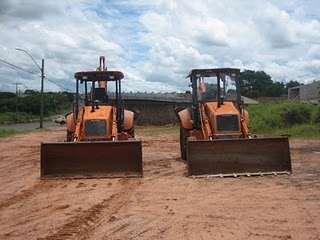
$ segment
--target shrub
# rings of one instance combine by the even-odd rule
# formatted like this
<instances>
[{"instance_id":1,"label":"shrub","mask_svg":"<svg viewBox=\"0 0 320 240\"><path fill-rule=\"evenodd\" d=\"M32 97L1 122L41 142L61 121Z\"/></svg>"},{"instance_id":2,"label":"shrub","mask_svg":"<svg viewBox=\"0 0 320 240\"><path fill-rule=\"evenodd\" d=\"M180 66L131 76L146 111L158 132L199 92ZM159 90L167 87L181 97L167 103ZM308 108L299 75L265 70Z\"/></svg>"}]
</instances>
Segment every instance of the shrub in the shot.
<instances>
[{"instance_id":1,"label":"shrub","mask_svg":"<svg viewBox=\"0 0 320 240\"><path fill-rule=\"evenodd\" d=\"M269 131L274 129L281 128L282 126L279 115L279 106L281 106L277 104L273 104L263 103L264 104L254 105L248 106L246 109L248 110L250 119L250 131L255 132L269 132Z\"/></svg>"},{"instance_id":2,"label":"shrub","mask_svg":"<svg viewBox=\"0 0 320 240\"><path fill-rule=\"evenodd\" d=\"M17 122L17 114L13 112L8 112L0 114L0 124L11 124Z\"/></svg>"},{"instance_id":3,"label":"shrub","mask_svg":"<svg viewBox=\"0 0 320 240\"><path fill-rule=\"evenodd\" d=\"M314 111L313 118L313 123L320 123L320 106L317 106Z\"/></svg>"},{"instance_id":4,"label":"shrub","mask_svg":"<svg viewBox=\"0 0 320 240\"><path fill-rule=\"evenodd\" d=\"M284 127L289 127L296 124L300 124L309 123L311 122L312 110L312 106L310 105L298 103L294 103L294 104L284 104L280 110L279 114L281 122Z\"/></svg>"}]
</instances>

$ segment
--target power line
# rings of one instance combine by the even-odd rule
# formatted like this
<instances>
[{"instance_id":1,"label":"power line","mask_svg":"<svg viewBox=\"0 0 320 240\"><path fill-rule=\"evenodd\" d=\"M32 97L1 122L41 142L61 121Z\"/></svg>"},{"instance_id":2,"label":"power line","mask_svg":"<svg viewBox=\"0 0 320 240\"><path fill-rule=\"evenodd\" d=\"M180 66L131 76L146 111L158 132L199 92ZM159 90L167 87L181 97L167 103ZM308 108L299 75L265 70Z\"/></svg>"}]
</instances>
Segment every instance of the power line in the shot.
<instances>
[{"instance_id":1,"label":"power line","mask_svg":"<svg viewBox=\"0 0 320 240\"><path fill-rule=\"evenodd\" d=\"M46 77L46 81L47 80L57 86L67 91L72 92L71 90L66 88L61 85L56 83L52 80L50 80L50 79Z\"/></svg>"},{"instance_id":2,"label":"power line","mask_svg":"<svg viewBox=\"0 0 320 240\"><path fill-rule=\"evenodd\" d=\"M30 71L15 65L6 61L2 59L0 59L0 61L12 67L26 72L32 74L38 75L37 73ZM54 82L54 81L49 79L49 78L46 77L46 81L47 80L53 84L67 91L73 92L71 90L66 88L59 84Z\"/></svg>"},{"instance_id":3,"label":"power line","mask_svg":"<svg viewBox=\"0 0 320 240\"><path fill-rule=\"evenodd\" d=\"M0 59L0 61L14 68L16 68L29 73L32 74L37 74L33 72L22 68L6 61L2 59Z\"/></svg>"},{"instance_id":4,"label":"power line","mask_svg":"<svg viewBox=\"0 0 320 240\"><path fill-rule=\"evenodd\" d=\"M46 77L46 81L47 80L53 84L67 91L72 92L70 89L68 89L61 85L57 83L52 80L51 80ZM48 70L48 66L50 70L54 72L54 70L55 72L54 67L51 66L50 63L49 64L47 60L46 65Z\"/></svg>"}]
</instances>

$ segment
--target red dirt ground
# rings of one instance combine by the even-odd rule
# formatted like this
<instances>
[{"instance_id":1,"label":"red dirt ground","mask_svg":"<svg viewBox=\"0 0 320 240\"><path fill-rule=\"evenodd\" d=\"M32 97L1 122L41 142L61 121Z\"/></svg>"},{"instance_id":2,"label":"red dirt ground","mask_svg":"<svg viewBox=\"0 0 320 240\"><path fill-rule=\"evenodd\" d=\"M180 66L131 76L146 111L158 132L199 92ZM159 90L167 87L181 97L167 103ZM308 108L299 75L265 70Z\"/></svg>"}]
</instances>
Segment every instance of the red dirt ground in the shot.
<instances>
[{"instance_id":1,"label":"red dirt ground","mask_svg":"<svg viewBox=\"0 0 320 240\"><path fill-rule=\"evenodd\" d=\"M119 179L40 180L40 142L62 141L65 135L65 128L56 127L48 131L4 138L0 139L0 239L150 239L285 239L320 239L320 142L315 140L290 139L293 175L255 177L191 179L186 176L186 164L181 160L179 152L178 133L163 133L156 137L147 136L141 127L136 130L137 137L143 141L144 178Z\"/></svg>"}]
</instances>

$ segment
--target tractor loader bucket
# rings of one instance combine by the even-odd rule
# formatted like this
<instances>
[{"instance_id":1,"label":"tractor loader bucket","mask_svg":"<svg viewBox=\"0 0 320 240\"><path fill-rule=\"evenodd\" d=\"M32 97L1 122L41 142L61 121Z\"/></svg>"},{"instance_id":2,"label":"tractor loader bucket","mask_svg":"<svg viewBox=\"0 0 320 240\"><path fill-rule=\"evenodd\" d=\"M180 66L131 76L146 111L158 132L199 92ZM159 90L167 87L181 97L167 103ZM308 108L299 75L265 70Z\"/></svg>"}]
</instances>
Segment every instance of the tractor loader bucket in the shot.
<instances>
[{"instance_id":1,"label":"tractor loader bucket","mask_svg":"<svg viewBox=\"0 0 320 240\"><path fill-rule=\"evenodd\" d=\"M188 140L187 145L187 153L188 175L198 177L208 176L217 177L232 176L236 177L242 175L246 176L272 174L290 174L292 170L290 157L289 142L287 137L278 137L274 138L264 138L242 139L230 139L206 140Z\"/></svg>"},{"instance_id":2,"label":"tractor loader bucket","mask_svg":"<svg viewBox=\"0 0 320 240\"><path fill-rule=\"evenodd\" d=\"M142 144L140 140L129 140L127 141L113 141L108 142L104 141L86 142L75 142L53 143L41 143L41 178L101 178L124 177L142 177Z\"/></svg>"}]
</instances>

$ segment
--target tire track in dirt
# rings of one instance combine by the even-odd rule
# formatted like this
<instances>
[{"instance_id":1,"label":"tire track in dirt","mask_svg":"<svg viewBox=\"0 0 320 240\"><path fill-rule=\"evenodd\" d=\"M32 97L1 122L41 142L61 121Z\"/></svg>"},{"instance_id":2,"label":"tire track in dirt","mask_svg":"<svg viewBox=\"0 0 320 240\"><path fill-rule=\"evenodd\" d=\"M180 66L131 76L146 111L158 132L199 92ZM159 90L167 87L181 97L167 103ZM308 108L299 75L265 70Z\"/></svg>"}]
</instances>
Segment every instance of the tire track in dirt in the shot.
<instances>
[{"instance_id":1,"label":"tire track in dirt","mask_svg":"<svg viewBox=\"0 0 320 240\"><path fill-rule=\"evenodd\" d=\"M55 187L61 185L61 183L60 182L42 181L39 180L38 182L29 188L25 190L23 190L19 193L7 199L1 203L0 204L0 211L8 207L26 199L32 196L37 195L43 192L47 192L49 188Z\"/></svg>"},{"instance_id":2,"label":"tire track in dirt","mask_svg":"<svg viewBox=\"0 0 320 240\"><path fill-rule=\"evenodd\" d=\"M19 149L19 151L12 151L3 150L6 151L6 152L0 156L0 163L1 161L0 170L0 175L2 176L6 175L7 172L12 171L17 171L17 169L20 171L22 167L26 167L31 166L38 163L39 162L38 158L40 150L39 151L40 147L36 146L32 146L28 147L17 146Z\"/></svg>"},{"instance_id":3,"label":"tire track in dirt","mask_svg":"<svg viewBox=\"0 0 320 240\"><path fill-rule=\"evenodd\" d=\"M168 176L174 174L175 172L176 171L172 168L171 163L172 160L166 159L161 159L157 161L148 162L144 163L144 176L147 177L149 178L147 179L155 179L160 178L164 176Z\"/></svg>"},{"instance_id":4,"label":"tire track in dirt","mask_svg":"<svg viewBox=\"0 0 320 240\"><path fill-rule=\"evenodd\" d=\"M167 176L175 175L182 170L183 173L185 173L186 164L181 160L180 156L175 153L172 153L172 149L176 149L178 146L174 139L148 139L143 141L143 148L146 153L143 157L145 159L149 159L149 161L144 161L143 165L144 169L144 177L149 180L153 180ZM158 153L155 159L154 152Z\"/></svg>"},{"instance_id":5,"label":"tire track in dirt","mask_svg":"<svg viewBox=\"0 0 320 240\"><path fill-rule=\"evenodd\" d=\"M166 236L170 239L174 239L177 233L181 234L181 230L183 232L179 226L185 222L185 215L181 216L176 216L173 210L169 206L165 206L165 212L159 215L156 213L149 216L148 210L146 213L146 218L142 221L134 221L135 214L129 213L124 217L119 218L117 217L108 225L103 225L104 229L96 233L92 239L156 239L160 236L162 237ZM143 162L144 176L145 181L150 182L148 181L156 182L160 179L170 179L179 175L185 177L186 167L185 163L176 152L172 152L173 146L171 145L178 145L175 143L171 143L172 140L153 139L151 140L143 141L144 153L143 159L147 160ZM171 221L168 222L168 216L172 217ZM166 200L164 200L163 205L166 205ZM138 213L143 215L143 211Z\"/></svg>"},{"instance_id":6,"label":"tire track in dirt","mask_svg":"<svg viewBox=\"0 0 320 240\"><path fill-rule=\"evenodd\" d=\"M121 207L127 203L134 192L138 187L141 183L141 178L124 178L119 180L121 185L121 189L117 193L112 195L108 198L99 203L94 205L86 210L72 217L64 224L57 229L56 233L42 237L38 238L38 240L48 240L73 239L84 240L91 235L91 234L97 228L105 221L111 218L113 214L117 212Z\"/></svg>"},{"instance_id":7,"label":"tire track in dirt","mask_svg":"<svg viewBox=\"0 0 320 240\"><path fill-rule=\"evenodd\" d=\"M8 151L8 149L5 149L6 152L2 154L0 158L1 160L2 161L16 159L24 159L24 157L33 157L39 155L40 150L40 146L28 146L16 145L16 148L19 148L19 152L11 151L13 150Z\"/></svg>"}]
</instances>

